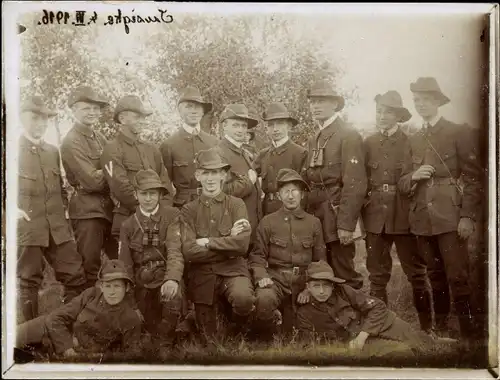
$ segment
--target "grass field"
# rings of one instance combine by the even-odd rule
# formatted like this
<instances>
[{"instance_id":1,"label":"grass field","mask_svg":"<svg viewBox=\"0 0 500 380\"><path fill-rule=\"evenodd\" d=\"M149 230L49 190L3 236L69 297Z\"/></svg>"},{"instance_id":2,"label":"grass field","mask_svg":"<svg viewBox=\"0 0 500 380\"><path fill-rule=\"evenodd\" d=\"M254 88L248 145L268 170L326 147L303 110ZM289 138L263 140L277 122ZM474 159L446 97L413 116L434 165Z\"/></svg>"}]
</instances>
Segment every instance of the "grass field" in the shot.
<instances>
[{"instance_id":1,"label":"grass field","mask_svg":"<svg viewBox=\"0 0 500 380\"><path fill-rule=\"evenodd\" d=\"M435 347L432 351L413 358L398 357L384 361L379 360L375 361L349 353L341 346L304 345L293 340L286 340L278 336L272 344L266 345L234 338L226 335L222 329L219 340L209 350L192 340L181 343L179 353L173 358L161 358L156 348L145 345L128 354L110 354L90 356L86 355L70 359L73 362L112 363L124 363L203 364L270 364L309 365L340 365L406 367L424 366L429 367L463 367L484 368L486 357L485 344L479 344L466 354L460 354L454 346L448 345ZM419 326L417 315L413 306L411 288L402 270L394 250L393 251L393 273L388 287L389 307L418 330ZM40 297L40 313L47 313L60 305L62 287L54 279L51 269L48 267ZM358 269L365 277L365 286L364 290L368 290L367 270L364 264L366 259L365 255L364 242L358 241L356 263ZM457 336L458 328L456 318L452 317L450 323L453 335ZM49 362L49 357L39 357L36 361ZM473 289L478 287L473 284Z\"/></svg>"}]
</instances>

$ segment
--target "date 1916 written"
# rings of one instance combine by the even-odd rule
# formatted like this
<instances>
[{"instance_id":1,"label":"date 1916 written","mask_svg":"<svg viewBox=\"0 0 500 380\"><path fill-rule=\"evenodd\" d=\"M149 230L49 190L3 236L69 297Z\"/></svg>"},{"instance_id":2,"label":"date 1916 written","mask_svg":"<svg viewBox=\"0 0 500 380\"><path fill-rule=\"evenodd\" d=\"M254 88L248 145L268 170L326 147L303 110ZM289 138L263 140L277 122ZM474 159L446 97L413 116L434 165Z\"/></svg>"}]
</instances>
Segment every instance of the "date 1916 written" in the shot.
<instances>
[{"instance_id":1,"label":"date 1916 written","mask_svg":"<svg viewBox=\"0 0 500 380\"><path fill-rule=\"evenodd\" d=\"M51 11L43 10L43 15L41 19L38 23L38 25L59 24L68 24L71 16L69 12L64 12L60 11L56 12ZM97 13L93 11L93 16L89 17L89 21L85 23L85 15L86 11L75 11L75 21L72 21L71 24L77 26L81 26L88 25L97 21Z\"/></svg>"}]
</instances>

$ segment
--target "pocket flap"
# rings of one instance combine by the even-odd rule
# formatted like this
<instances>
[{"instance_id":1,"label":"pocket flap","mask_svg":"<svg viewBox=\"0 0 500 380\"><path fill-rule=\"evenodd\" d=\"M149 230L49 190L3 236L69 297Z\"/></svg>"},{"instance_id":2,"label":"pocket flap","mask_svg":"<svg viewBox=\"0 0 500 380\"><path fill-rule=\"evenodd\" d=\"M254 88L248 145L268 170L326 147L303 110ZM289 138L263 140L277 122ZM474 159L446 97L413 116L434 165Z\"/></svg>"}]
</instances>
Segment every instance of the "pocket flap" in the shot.
<instances>
[{"instance_id":1,"label":"pocket flap","mask_svg":"<svg viewBox=\"0 0 500 380\"><path fill-rule=\"evenodd\" d=\"M183 167L188 166L188 162L186 161L173 161L173 166L176 167Z\"/></svg>"},{"instance_id":2,"label":"pocket flap","mask_svg":"<svg viewBox=\"0 0 500 380\"><path fill-rule=\"evenodd\" d=\"M142 164L134 161L125 161L124 159L123 163L126 168L131 171L138 171L142 169L143 169Z\"/></svg>"},{"instance_id":3,"label":"pocket flap","mask_svg":"<svg viewBox=\"0 0 500 380\"><path fill-rule=\"evenodd\" d=\"M270 241L271 243L281 247L287 247L288 242L286 240L278 238L279 237L271 236Z\"/></svg>"},{"instance_id":4,"label":"pocket flap","mask_svg":"<svg viewBox=\"0 0 500 380\"><path fill-rule=\"evenodd\" d=\"M311 248L313 245L313 240L311 239L306 239L302 241L302 244L304 248Z\"/></svg>"}]
</instances>

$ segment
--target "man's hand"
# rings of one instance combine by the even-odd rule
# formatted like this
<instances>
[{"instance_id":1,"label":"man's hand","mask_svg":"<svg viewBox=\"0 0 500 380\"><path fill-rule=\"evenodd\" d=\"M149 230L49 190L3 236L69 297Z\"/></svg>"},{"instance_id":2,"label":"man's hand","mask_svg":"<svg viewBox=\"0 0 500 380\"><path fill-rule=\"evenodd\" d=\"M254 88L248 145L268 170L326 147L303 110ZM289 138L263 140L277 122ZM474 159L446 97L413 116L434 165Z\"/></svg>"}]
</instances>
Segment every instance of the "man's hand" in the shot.
<instances>
[{"instance_id":1,"label":"man's hand","mask_svg":"<svg viewBox=\"0 0 500 380\"><path fill-rule=\"evenodd\" d=\"M353 231L349 231L341 229L338 229L337 234L338 232L339 239L341 244L343 245L347 245L353 242Z\"/></svg>"},{"instance_id":2,"label":"man's hand","mask_svg":"<svg viewBox=\"0 0 500 380\"><path fill-rule=\"evenodd\" d=\"M461 217L459 222L457 231L460 238L464 239L468 239L472 234L474 231L474 225L473 221L469 218L465 217Z\"/></svg>"},{"instance_id":3,"label":"man's hand","mask_svg":"<svg viewBox=\"0 0 500 380\"><path fill-rule=\"evenodd\" d=\"M249 169L248 172L248 176L250 180L253 183L251 184L255 184L255 183L257 179L257 174L254 169Z\"/></svg>"},{"instance_id":4,"label":"man's hand","mask_svg":"<svg viewBox=\"0 0 500 380\"><path fill-rule=\"evenodd\" d=\"M430 179L434 174L435 173L435 169L433 166L429 165L422 165L413 173L412 178L413 181L418 181Z\"/></svg>"},{"instance_id":5,"label":"man's hand","mask_svg":"<svg viewBox=\"0 0 500 380\"><path fill-rule=\"evenodd\" d=\"M305 289L298 295L297 299L297 303L300 304L305 304L309 302L310 300L310 294L308 290L306 289Z\"/></svg>"},{"instance_id":6,"label":"man's hand","mask_svg":"<svg viewBox=\"0 0 500 380\"><path fill-rule=\"evenodd\" d=\"M202 247L206 247L207 243L208 245L209 239L207 238L199 238L197 239L196 240L196 244Z\"/></svg>"},{"instance_id":7,"label":"man's hand","mask_svg":"<svg viewBox=\"0 0 500 380\"><path fill-rule=\"evenodd\" d=\"M233 226L231 230L231 236L236 236L242 232L247 231L245 230L250 230L250 224L247 220L243 219L240 219L233 224Z\"/></svg>"},{"instance_id":8,"label":"man's hand","mask_svg":"<svg viewBox=\"0 0 500 380\"><path fill-rule=\"evenodd\" d=\"M72 348L70 348L65 351L64 351L63 355L66 359L67 358L78 356L77 355L76 351Z\"/></svg>"},{"instance_id":9,"label":"man's hand","mask_svg":"<svg viewBox=\"0 0 500 380\"><path fill-rule=\"evenodd\" d=\"M18 209L18 214L17 218L19 219L23 219L28 222L31 221L30 217L28 215L24 210L20 209Z\"/></svg>"},{"instance_id":10,"label":"man's hand","mask_svg":"<svg viewBox=\"0 0 500 380\"><path fill-rule=\"evenodd\" d=\"M368 333L361 331L356 338L355 338L349 342L349 349L353 350L354 351L360 351L362 350L369 335Z\"/></svg>"},{"instance_id":11,"label":"man's hand","mask_svg":"<svg viewBox=\"0 0 500 380\"><path fill-rule=\"evenodd\" d=\"M179 285L176 281L172 280L166 280L168 281L164 282L161 288L161 293L165 300L168 301L172 300L176 295L178 291L179 287Z\"/></svg>"},{"instance_id":12,"label":"man's hand","mask_svg":"<svg viewBox=\"0 0 500 380\"><path fill-rule=\"evenodd\" d=\"M262 279L258 281L258 285L260 288L264 288L272 286L275 283L269 278L262 278Z\"/></svg>"}]
</instances>

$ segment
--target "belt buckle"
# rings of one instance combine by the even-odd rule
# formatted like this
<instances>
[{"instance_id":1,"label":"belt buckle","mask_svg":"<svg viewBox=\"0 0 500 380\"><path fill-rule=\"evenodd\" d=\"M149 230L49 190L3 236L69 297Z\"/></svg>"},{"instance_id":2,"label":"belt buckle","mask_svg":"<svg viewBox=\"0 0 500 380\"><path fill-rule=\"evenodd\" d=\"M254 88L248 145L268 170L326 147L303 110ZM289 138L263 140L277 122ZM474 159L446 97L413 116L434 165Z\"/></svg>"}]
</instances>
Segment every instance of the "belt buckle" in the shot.
<instances>
[{"instance_id":1,"label":"belt buckle","mask_svg":"<svg viewBox=\"0 0 500 380\"><path fill-rule=\"evenodd\" d=\"M292 268L292 274L295 275L299 275L300 269L300 268L296 266Z\"/></svg>"},{"instance_id":2,"label":"belt buckle","mask_svg":"<svg viewBox=\"0 0 500 380\"><path fill-rule=\"evenodd\" d=\"M388 192L389 190L389 185L387 184L383 184L382 188L383 190L383 192Z\"/></svg>"}]
</instances>

